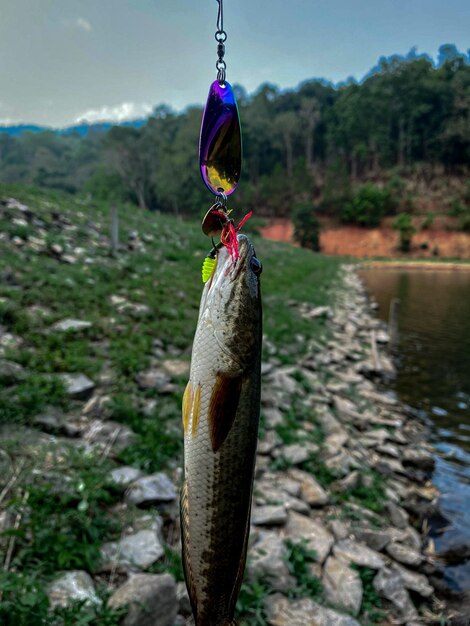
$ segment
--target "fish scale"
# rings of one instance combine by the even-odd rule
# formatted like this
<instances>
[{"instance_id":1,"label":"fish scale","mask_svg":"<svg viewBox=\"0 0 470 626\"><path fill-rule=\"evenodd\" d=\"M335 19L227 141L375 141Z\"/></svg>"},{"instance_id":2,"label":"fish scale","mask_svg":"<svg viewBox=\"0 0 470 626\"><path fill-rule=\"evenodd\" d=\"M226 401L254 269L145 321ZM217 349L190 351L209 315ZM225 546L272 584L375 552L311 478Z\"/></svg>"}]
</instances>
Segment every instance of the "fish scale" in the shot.
<instances>
[{"instance_id":1,"label":"fish scale","mask_svg":"<svg viewBox=\"0 0 470 626\"><path fill-rule=\"evenodd\" d=\"M183 402L187 414L183 415L185 460L185 476L181 504L183 559L188 590L197 626L219 626L233 624L233 615L245 564L259 416L261 336L261 304L258 275L253 271L254 248L246 236L238 235L240 257L234 264L226 248L220 251L215 273L204 288L194 343L187 391L190 402Z\"/></svg>"}]
</instances>

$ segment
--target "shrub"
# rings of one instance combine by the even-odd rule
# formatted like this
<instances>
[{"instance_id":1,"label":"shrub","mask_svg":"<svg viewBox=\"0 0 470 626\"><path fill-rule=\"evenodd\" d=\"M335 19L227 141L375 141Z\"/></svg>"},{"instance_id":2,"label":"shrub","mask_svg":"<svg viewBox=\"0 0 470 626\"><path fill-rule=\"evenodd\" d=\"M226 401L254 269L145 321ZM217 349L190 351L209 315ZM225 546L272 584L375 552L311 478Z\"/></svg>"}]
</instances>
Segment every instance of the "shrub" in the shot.
<instances>
[{"instance_id":1,"label":"shrub","mask_svg":"<svg viewBox=\"0 0 470 626\"><path fill-rule=\"evenodd\" d=\"M429 229L433 225L435 217L435 214L431 213L428 213L421 224L421 230L425 230Z\"/></svg>"},{"instance_id":2,"label":"shrub","mask_svg":"<svg viewBox=\"0 0 470 626\"><path fill-rule=\"evenodd\" d=\"M320 224L315 214L313 206L307 202L303 202L294 206L292 213L292 219L294 226L294 238L302 247L309 248L315 251L319 251L319 242Z\"/></svg>"},{"instance_id":3,"label":"shrub","mask_svg":"<svg viewBox=\"0 0 470 626\"><path fill-rule=\"evenodd\" d=\"M412 222L412 218L410 214L406 213L400 213L395 219L393 223L393 228L399 232L400 241L399 246L400 251L405 252L409 252L411 248L411 243L412 237L416 230Z\"/></svg>"},{"instance_id":4,"label":"shrub","mask_svg":"<svg viewBox=\"0 0 470 626\"><path fill-rule=\"evenodd\" d=\"M342 214L342 221L355 224L366 227L378 226L384 216L394 211L396 207L396 201L389 189L383 189L371 183L367 183L359 188L353 197L351 201L346 204Z\"/></svg>"}]
</instances>

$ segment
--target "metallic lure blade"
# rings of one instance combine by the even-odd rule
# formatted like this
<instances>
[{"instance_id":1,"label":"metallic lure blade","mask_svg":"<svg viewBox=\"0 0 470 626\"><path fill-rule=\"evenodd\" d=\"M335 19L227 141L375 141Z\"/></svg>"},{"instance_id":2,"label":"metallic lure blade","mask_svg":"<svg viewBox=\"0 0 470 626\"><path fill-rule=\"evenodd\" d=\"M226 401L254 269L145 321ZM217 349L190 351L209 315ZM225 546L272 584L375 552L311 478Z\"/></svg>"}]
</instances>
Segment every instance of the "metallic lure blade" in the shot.
<instances>
[{"instance_id":1,"label":"metallic lure blade","mask_svg":"<svg viewBox=\"0 0 470 626\"><path fill-rule=\"evenodd\" d=\"M241 156L242 152L240 120L235 95L230 84L226 81L221 84L216 80L211 85L202 121L199 148L199 156L201 175L206 185L213 193L229 195L237 188L241 171Z\"/></svg>"}]
</instances>

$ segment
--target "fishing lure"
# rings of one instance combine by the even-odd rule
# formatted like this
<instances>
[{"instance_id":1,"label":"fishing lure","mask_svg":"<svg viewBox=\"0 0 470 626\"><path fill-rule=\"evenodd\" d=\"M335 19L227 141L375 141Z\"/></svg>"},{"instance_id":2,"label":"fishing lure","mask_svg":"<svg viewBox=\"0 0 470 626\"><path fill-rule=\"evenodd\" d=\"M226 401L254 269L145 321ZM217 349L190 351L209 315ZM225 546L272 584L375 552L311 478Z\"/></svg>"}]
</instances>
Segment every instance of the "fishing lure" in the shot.
<instances>
[{"instance_id":1,"label":"fishing lure","mask_svg":"<svg viewBox=\"0 0 470 626\"><path fill-rule=\"evenodd\" d=\"M217 263L216 249L214 247L213 250L205 257L202 268L202 279L203 283L207 283L215 271Z\"/></svg>"},{"instance_id":2,"label":"fishing lure","mask_svg":"<svg viewBox=\"0 0 470 626\"><path fill-rule=\"evenodd\" d=\"M232 261L236 261L239 257L237 234L241 227L252 214L246 215L236 227L229 216L231 211L227 210L227 198L235 191L241 175L242 155L242 139L240 121L237 103L233 88L226 80L225 43L227 35L223 27L223 0L217 0L219 8L215 38L217 42L217 79L211 84L202 120L199 144L199 161L201 176L208 189L216 195L217 201L206 214L202 223L203 232L212 238L219 235L221 244L228 248ZM206 274L210 264L205 264Z\"/></svg>"}]
</instances>

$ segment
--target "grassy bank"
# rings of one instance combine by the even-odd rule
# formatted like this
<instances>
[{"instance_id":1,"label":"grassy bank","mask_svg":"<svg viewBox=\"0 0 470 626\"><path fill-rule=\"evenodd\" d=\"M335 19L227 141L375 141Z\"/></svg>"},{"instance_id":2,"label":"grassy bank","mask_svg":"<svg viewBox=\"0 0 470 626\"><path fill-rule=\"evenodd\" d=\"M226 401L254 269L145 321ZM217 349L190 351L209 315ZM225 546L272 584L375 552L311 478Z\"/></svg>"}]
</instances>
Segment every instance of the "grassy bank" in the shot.
<instances>
[{"instance_id":1,"label":"grassy bank","mask_svg":"<svg viewBox=\"0 0 470 626\"><path fill-rule=\"evenodd\" d=\"M100 545L118 537L129 513L119 509L120 495L109 481L109 472L119 461L148 472L175 469L181 465L180 401L186 380L184 363L189 361L201 290L200 268L209 246L197 222L140 210L133 206L119 207L121 249L115 258L110 254L109 207L78 197L0 185L0 198L14 198L28 206L30 211L0 206L0 323L2 338L0 358L22 366L16 373L4 372L0 394L0 450L5 469L0 476L1 506L13 520L13 527L0 537L2 551L6 556L0 587L4 591L0 622L10 624L118 624L119 612L108 610L105 604L93 609L81 606L48 614L48 602L44 587L57 571L81 569L95 574L100 568ZM265 351L276 355L280 363L296 363L310 340L324 334L324 317L306 320L296 306L303 301L316 306L329 304L340 261L252 236L263 266ZM38 427L39 414L59 414L61 423L79 424L85 402L70 397L59 374L86 374L96 385L95 393L103 400L96 415L132 429L134 436L118 452L78 446L57 427ZM171 375L171 384L165 392L141 382L143 374L165 361L177 361L181 367ZM53 325L67 317L91 322L87 328L72 332L54 331ZM169 553L157 567L180 575L178 559ZM102 598L106 596L106 580L103 576Z\"/></svg>"}]
</instances>

